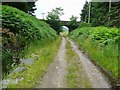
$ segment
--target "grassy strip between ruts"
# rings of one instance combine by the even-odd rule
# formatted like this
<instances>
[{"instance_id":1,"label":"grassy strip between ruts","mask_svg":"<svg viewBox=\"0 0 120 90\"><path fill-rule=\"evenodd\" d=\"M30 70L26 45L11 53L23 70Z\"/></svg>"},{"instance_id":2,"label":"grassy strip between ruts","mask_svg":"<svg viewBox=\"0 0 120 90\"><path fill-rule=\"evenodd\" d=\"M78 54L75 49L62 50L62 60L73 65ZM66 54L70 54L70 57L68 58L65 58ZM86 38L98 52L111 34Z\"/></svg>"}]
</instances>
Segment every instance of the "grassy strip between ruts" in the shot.
<instances>
[{"instance_id":1,"label":"grassy strip between ruts","mask_svg":"<svg viewBox=\"0 0 120 90\"><path fill-rule=\"evenodd\" d=\"M67 67L67 72L66 79L67 87L70 88L90 88L91 86L91 85L88 78L85 74L85 73L82 68L82 66L78 60L79 60L79 58L77 54L73 51L69 41L67 41L66 48L66 53Z\"/></svg>"},{"instance_id":2,"label":"grassy strip between ruts","mask_svg":"<svg viewBox=\"0 0 120 90\"><path fill-rule=\"evenodd\" d=\"M49 44L44 44L46 45L40 46L38 44L38 48L35 47L30 49L27 51L29 55L26 54L27 57L34 56L35 61L34 64L30 65L25 65L26 69L27 68L25 71L18 73L14 74L14 75L8 77L15 79L16 78L23 78L23 80L21 80L17 85L11 84L13 85L8 85L8 88L32 88L36 86L39 81L37 81L41 79L39 78L42 78L44 74L47 69L48 66L52 61L58 49L61 42L61 37L60 37L56 39L57 40L50 43L49 41ZM39 54L35 56L35 55L32 54ZM30 51L35 51L33 52ZM29 53L30 52L32 53Z\"/></svg>"}]
</instances>

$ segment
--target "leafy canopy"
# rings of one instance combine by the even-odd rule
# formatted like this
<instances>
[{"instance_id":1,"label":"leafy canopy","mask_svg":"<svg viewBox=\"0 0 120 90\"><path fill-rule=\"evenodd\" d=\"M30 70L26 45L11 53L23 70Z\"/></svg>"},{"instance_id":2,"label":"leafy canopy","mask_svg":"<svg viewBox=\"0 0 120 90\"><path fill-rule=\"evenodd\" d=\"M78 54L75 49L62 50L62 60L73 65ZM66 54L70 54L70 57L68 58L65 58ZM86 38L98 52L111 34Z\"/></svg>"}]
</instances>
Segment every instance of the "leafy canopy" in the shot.
<instances>
[{"instance_id":1,"label":"leafy canopy","mask_svg":"<svg viewBox=\"0 0 120 90\"><path fill-rule=\"evenodd\" d=\"M88 20L89 9L89 5L91 6L90 11L90 22L92 25L93 26L101 26L116 27L120 27L120 23L119 25L120 21L119 19L120 17L119 13L120 11L120 2L111 2L111 6L110 8L110 3L108 2L86 2L84 6L81 15L80 13L81 17L81 21L84 22L86 22L87 24Z\"/></svg>"},{"instance_id":2,"label":"leafy canopy","mask_svg":"<svg viewBox=\"0 0 120 90\"><path fill-rule=\"evenodd\" d=\"M34 2L29 2L26 0L20 0L20 2L2 2L2 5L6 5L14 7L23 11L32 15L33 15L34 11L36 10L35 5L36 7L35 2L38 0L31 0Z\"/></svg>"},{"instance_id":3,"label":"leafy canopy","mask_svg":"<svg viewBox=\"0 0 120 90\"><path fill-rule=\"evenodd\" d=\"M59 21L60 19L60 15L61 17L64 13L63 14L63 9L60 7L56 8L51 10L53 11L49 12L48 11L48 16L46 18L49 20L54 20Z\"/></svg>"},{"instance_id":4,"label":"leafy canopy","mask_svg":"<svg viewBox=\"0 0 120 90\"><path fill-rule=\"evenodd\" d=\"M56 8L51 10L53 11L49 12L48 13L48 14L46 18L47 18L47 21L46 22L50 24L50 26L54 29L59 33L60 32L60 28L62 25L62 23L60 21L60 15L61 17L64 13L63 14L63 9L60 7Z\"/></svg>"},{"instance_id":5,"label":"leafy canopy","mask_svg":"<svg viewBox=\"0 0 120 90\"><path fill-rule=\"evenodd\" d=\"M70 19L70 22L68 23L70 28L70 30L76 29L79 25L77 21L78 17L77 16L73 16L73 14Z\"/></svg>"}]
</instances>

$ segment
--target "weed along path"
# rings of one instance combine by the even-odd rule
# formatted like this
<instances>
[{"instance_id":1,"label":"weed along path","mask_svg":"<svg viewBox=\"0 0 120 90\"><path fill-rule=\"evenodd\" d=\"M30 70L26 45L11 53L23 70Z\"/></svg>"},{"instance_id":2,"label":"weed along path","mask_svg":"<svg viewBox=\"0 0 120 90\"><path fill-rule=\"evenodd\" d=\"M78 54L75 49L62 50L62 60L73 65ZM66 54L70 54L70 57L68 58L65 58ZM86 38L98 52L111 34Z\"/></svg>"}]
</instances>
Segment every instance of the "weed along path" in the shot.
<instances>
[{"instance_id":1,"label":"weed along path","mask_svg":"<svg viewBox=\"0 0 120 90\"><path fill-rule=\"evenodd\" d=\"M110 85L108 80L100 70L91 62L90 62L89 58L86 58L88 57L84 55L78 48L78 47L73 41L69 40L69 41L71 44L72 48L76 53L77 55L78 53L80 63L82 64L83 68L88 76L92 85L93 88L111 88L111 85Z\"/></svg>"},{"instance_id":2,"label":"weed along path","mask_svg":"<svg viewBox=\"0 0 120 90\"><path fill-rule=\"evenodd\" d=\"M48 67L48 69L41 82L40 85L37 86L37 88L61 88L65 87L65 82L64 84L66 72L66 67L65 52L66 50L65 49L66 41L64 37L62 39L61 45L57 53L57 55L54 60L52 64Z\"/></svg>"}]
</instances>

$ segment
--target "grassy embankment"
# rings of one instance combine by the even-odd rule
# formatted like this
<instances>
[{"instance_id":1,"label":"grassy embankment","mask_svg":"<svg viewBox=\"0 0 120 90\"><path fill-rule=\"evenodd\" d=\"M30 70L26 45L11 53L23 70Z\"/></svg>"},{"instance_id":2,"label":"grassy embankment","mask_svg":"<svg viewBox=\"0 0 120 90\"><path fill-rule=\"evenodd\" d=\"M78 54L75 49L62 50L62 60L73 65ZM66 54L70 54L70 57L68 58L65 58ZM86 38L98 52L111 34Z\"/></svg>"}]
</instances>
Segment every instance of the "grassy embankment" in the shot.
<instances>
[{"instance_id":1,"label":"grassy embankment","mask_svg":"<svg viewBox=\"0 0 120 90\"><path fill-rule=\"evenodd\" d=\"M9 77L13 79L18 78L23 78L23 80L22 80L16 85L9 85L8 88L31 88L35 87L44 74L47 69L48 66L52 61L54 57L55 56L60 44L61 40L60 36L59 38L56 39L56 41L45 43L47 41L44 41L44 43L41 43L41 42L37 44L30 45L30 46L26 51L27 53L25 54L26 58L32 57L36 60L35 61L33 65L25 65L24 67L28 68L25 71L18 73L15 74L10 76Z\"/></svg>"},{"instance_id":2,"label":"grassy embankment","mask_svg":"<svg viewBox=\"0 0 120 90\"><path fill-rule=\"evenodd\" d=\"M61 38L57 36L56 32L46 23L40 20L35 17L24 12L16 8L11 7L2 5L2 31L1 29L2 35L2 69L3 77L6 78L14 79L18 78L23 79L16 85L10 85L7 87L16 88L30 88L34 87L39 79L40 78L43 76L45 71L46 71L47 67L52 61L60 44ZM35 62L31 65L23 65L19 64L20 59L22 59L23 58L27 59L29 58L33 58ZM9 75L9 72L16 67L18 67L19 66L23 66L27 69L25 71L13 74L14 75Z\"/></svg>"},{"instance_id":3,"label":"grassy embankment","mask_svg":"<svg viewBox=\"0 0 120 90\"><path fill-rule=\"evenodd\" d=\"M78 60L79 60L79 58L77 54L73 51L69 41L67 41L66 48L66 53L67 67L67 72L66 79L67 87L70 88L90 88L91 86L91 85L88 78L83 70L82 66Z\"/></svg>"},{"instance_id":4,"label":"grassy embankment","mask_svg":"<svg viewBox=\"0 0 120 90\"><path fill-rule=\"evenodd\" d=\"M118 76L118 41L119 39L118 30L117 28L113 28L99 27L85 27L83 28L79 28L75 30L72 32L71 33L70 37L79 45L81 49L87 53L88 53L88 54L92 59L93 60L98 63L107 70L112 73L112 74L117 80Z\"/></svg>"},{"instance_id":5,"label":"grassy embankment","mask_svg":"<svg viewBox=\"0 0 120 90\"><path fill-rule=\"evenodd\" d=\"M32 44L35 48L34 44L35 45L39 44L40 46L44 44L42 43L47 43L51 42L52 39L53 41L57 38L57 34L56 34L55 30L54 30L46 23L40 20L35 17L24 12L16 8L10 7L11 6L6 6L2 5L2 30L0 30L0 32L2 32L2 65L2 73L3 77L7 76L11 70L19 64L19 60L22 58L25 58L26 48L32 47Z\"/></svg>"}]
</instances>

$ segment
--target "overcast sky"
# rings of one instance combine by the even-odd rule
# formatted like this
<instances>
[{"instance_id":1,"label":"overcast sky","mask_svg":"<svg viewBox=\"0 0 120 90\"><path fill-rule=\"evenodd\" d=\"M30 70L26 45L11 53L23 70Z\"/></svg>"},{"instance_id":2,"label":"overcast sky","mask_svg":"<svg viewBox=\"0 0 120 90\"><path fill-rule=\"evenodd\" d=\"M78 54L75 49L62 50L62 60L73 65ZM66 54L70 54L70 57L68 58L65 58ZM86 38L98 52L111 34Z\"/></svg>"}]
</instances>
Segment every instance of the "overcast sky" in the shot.
<instances>
[{"instance_id":1,"label":"overcast sky","mask_svg":"<svg viewBox=\"0 0 120 90\"><path fill-rule=\"evenodd\" d=\"M41 13L45 13L44 17L47 17L45 16L49 13L46 13L51 11L51 10L56 8L57 7L62 7L64 10L63 9L64 15L60 17L60 19L66 21L71 20L69 18L73 15L79 17L78 22L80 19L80 15L82 8L83 10L83 5L84 5L86 0L39 0L35 3L36 5L37 10L35 12L36 17L40 19L44 18L43 17Z\"/></svg>"}]
</instances>

